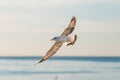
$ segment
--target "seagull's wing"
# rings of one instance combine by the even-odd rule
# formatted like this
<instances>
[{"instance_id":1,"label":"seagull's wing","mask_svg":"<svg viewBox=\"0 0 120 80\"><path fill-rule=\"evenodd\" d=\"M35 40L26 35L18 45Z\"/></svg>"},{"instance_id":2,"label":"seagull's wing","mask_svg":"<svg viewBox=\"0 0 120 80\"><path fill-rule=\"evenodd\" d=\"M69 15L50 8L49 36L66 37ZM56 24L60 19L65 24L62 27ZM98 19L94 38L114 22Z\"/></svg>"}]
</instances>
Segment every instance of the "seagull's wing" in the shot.
<instances>
[{"instance_id":1,"label":"seagull's wing","mask_svg":"<svg viewBox=\"0 0 120 80\"><path fill-rule=\"evenodd\" d=\"M63 44L59 42L55 42L54 44L49 50L46 54L38 63L40 63L48 59L49 58L58 51L58 50L62 45Z\"/></svg>"},{"instance_id":2,"label":"seagull's wing","mask_svg":"<svg viewBox=\"0 0 120 80\"><path fill-rule=\"evenodd\" d=\"M76 24L76 18L73 16L68 26L61 35L66 35L66 36L72 33Z\"/></svg>"},{"instance_id":3,"label":"seagull's wing","mask_svg":"<svg viewBox=\"0 0 120 80\"><path fill-rule=\"evenodd\" d=\"M72 40L67 42L68 43L67 46L71 45L75 45L73 44L75 43L77 39L77 35L74 35L73 39Z\"/></svg>"}]
</instances>

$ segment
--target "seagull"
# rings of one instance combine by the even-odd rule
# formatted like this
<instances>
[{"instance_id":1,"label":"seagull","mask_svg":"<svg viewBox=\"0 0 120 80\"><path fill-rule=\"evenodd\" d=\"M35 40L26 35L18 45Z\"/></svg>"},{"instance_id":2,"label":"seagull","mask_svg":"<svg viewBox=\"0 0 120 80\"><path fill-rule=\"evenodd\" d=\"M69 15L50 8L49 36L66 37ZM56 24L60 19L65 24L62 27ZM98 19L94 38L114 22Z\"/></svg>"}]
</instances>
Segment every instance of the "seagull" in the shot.
<instances>
[{"instance_id":1,"label":"seagull","mask_svg":"<svg viewBox=\"0 0 120 80\"><path fill-rule=\"evenodd\" d=\"M75 16L73 16L68 26L60 36L55 37L52 39L50 39L55 41L55 43L53 45L48 51L44 57L42 57L42 59L37 63L40 63L46 60L56 53L63 44L63 43L67 42L66 46L72 45L76 42L77 38L77 35L71 36L73 37L67 36L72 33L74 29L76 24L76 20Z\"/></svg>"}]
</instances>

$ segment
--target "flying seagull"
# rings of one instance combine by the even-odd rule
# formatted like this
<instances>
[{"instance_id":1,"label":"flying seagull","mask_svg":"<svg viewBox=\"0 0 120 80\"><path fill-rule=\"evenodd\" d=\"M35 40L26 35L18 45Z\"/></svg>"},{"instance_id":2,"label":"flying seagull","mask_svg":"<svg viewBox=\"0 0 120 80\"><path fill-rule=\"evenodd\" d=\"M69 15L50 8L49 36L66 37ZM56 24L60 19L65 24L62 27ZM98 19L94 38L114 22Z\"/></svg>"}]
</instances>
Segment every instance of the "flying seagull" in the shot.
<instances>
[{"instance_id":1,"label":"flying seagull","mask_svg":"<svg viewBox=\"0 0 120 80\"><path fill-rule=\"evenodd\" d=\"M50 39L55 41L54 45L50 48L46 54L38 63L40 63L46 60L56 53L60 47L61 47L63 43L67 42L67 46L72 45L74 44L77 39L77 35L71 36L73 37L67 36L72 33L76 24L76 20L75 16L73 16L68 26L60 36L56 37L55 37L52 39Z\"/></svg>"}]
</instances>

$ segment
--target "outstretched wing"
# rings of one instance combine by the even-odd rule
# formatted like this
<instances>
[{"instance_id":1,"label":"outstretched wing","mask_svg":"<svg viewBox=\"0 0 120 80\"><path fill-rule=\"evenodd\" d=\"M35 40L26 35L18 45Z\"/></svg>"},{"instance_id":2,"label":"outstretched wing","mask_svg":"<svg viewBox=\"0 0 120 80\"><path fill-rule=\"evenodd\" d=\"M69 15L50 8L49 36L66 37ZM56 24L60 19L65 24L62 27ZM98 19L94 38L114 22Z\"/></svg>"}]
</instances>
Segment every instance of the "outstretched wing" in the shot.
<instances>
[{"instance_id":1,"label":"outstretched wing","mask_svg":"<svg viewBox=\"0 0 120 80\"><path fill-rule=\"evenodd\" d=\"M58 51L58 50L62 45L63 44L59 42L55 42L54 44L49 50L46 54L38 63L40 63L48 59L49 58Z\"/></svg>"},{"instance_id":2,"label":"outstretched wing","mask_svg":"<svg viewBox=\"0 0 120 80\"><path fill-rule=\"evenodd\" d=\"M66 35L66 36L72 33L74 29L74 27L76 24L76 18L73 16L68 26L61 35Z\"/></svg>"}]
</instances>

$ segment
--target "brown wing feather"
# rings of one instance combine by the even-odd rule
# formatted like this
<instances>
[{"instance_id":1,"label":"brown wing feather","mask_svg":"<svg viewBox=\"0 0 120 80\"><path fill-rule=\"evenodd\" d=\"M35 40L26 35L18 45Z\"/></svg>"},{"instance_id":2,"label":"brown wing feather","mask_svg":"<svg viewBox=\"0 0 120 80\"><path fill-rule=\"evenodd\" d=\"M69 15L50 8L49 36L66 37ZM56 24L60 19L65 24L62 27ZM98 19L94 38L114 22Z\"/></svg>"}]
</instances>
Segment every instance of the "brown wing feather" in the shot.
<instances>
[{"instance_id":1,"label":"brown wing feather","mask_svg":"<svg viewBox=\"0 0 120 80\"><path fill-rule=\"evenodd\" d=\"M58 50L62 45L63 44L59 42L55 42L54 44L46 54L38 63L40 63L48 59L49 58L58 51Z\"/></svg>"},{"instance_id":2,"label":"brown wing feather","mask_svg":"<svg viewBox=\"0 0 120 80\"><path fill-rule=\"evenodd\" d=\"M72 33L74 29L74 27L76 24L76 18L74 17L73 16L68 26L61 35L66 35L66 36Z\"/></svg>"}]
</instances>

